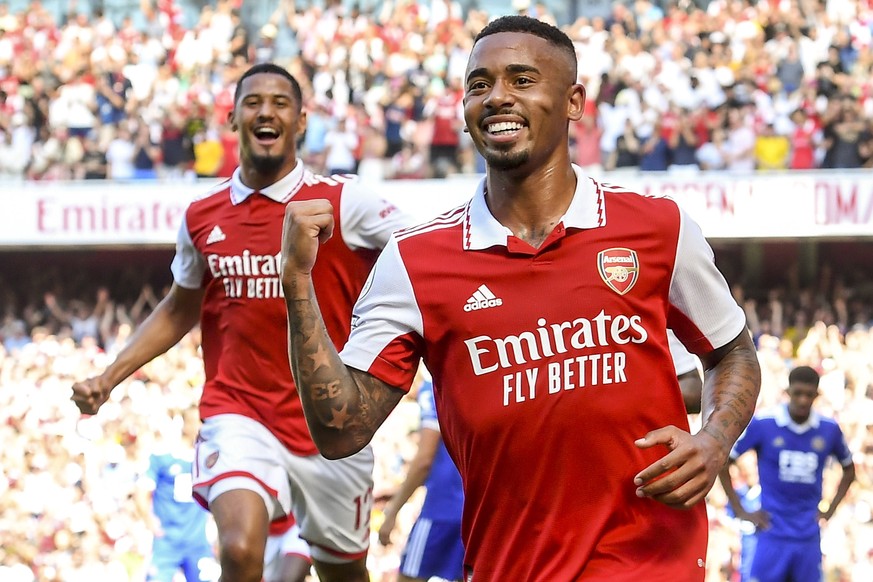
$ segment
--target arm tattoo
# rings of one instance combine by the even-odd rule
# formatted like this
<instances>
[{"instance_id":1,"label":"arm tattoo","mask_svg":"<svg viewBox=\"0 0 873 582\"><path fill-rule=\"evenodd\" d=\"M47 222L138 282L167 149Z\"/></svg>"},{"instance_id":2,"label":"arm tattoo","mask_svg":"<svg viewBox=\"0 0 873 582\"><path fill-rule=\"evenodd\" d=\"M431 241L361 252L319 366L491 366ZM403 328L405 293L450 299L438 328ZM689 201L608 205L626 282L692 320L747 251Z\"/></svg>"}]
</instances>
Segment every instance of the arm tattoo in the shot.
<instances>
[{"instance_id":1,"label":"arm tattoo","mask_svg":"<svg viewBox=\"0 0 873 582\"><path fill-rule=\"evenodd\" d=\"M728 352L716 366L707 373L707 382L713 386L710 390L705 390L704 423L702 430L719 441L727 453L748 424L754 412L760 385L760 371L757 357L753 349L741 342Z\"/></svg>"},{"instance_id":2,"label":"arm tattoo","mask_svg":"<svg viewBox=\"0 0 873 582\"><path fill-rule=\"evenodd\" d=\"M289 361L310 432L320 451L330 459L351 455L364 447L403 395L402 391L391 387L367 373L347 368L338 356L337 351L324 326L315 300L313 296L307 300L286 300L289 332Z\"/></svg>"}]
</instances>

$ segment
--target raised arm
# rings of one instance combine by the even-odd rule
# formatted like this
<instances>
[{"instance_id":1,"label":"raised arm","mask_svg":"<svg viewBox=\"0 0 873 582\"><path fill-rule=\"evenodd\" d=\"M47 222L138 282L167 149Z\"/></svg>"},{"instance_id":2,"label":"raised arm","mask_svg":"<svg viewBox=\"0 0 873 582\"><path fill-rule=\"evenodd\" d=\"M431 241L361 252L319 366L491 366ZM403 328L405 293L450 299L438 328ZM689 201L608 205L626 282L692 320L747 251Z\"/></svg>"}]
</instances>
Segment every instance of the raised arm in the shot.
<instances>
[{"instance_id":1,"label":"raised arm","mask_svg":"<svg viewBox=\"0 0 873 582\"><path fill-rule=\"evenodd\" d=\"M675 427L665 427L651 432L636 442L637 446L644 448L660 445L666 446L670 452L657 462L640 472L635 480L639 497L650 497L673 507L688 508L702 500L711 488L728 459L731 448L753 416L760 385L760 370L755 349L748 330L744 329L732 342L701 357L705 372L702 406L702 428L697 434L691 435Z\"/></svg>"},{"instance_id":2,"label":"raised arm","mask_svg":"<svg viewBox=\"0 0 873 582\"><path fill-rule=\"evenodd\" d=\"M325 328L313 287L311 272L316 260L318 245L332 235L334 227L332 205L324 199L289 203L286 209L282 246L282 282L287 311L289 335L289 361L311 435L320 452L328 459L342 458L356 453L369 443L378 428L405 393L365 372L349 368L342 362Z\"/></svg>"}]
</instances>

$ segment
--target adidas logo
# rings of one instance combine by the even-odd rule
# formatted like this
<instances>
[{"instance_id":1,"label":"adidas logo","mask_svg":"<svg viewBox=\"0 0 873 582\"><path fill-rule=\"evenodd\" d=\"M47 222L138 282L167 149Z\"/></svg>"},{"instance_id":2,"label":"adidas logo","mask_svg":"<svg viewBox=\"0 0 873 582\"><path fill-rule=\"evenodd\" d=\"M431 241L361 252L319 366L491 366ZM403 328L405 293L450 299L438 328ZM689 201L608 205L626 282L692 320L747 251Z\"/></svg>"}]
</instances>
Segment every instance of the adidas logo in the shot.
<instances>
[{"instance_id":1,"label":"adidas logo","mask_svg":"<svg viewBox=\"0 0 873 582\"><path fill-rule=\"evenodd\" d=\"M223 241L226 239L226 236L217 224L212 230L208 236L206 240L207 245Z\"/></svg>"},{"instance_id":2,"label":"adidas logo","mask_svg":"<svg viewBox=\"0 0 873 582\"><path fill-rule=\"evenodd\" d=\"M467 312L496 307L503 304L503 300L495 296L487 286L483 284L479 287L467 301L463 310Z\"/></svg>"}]
</instances>

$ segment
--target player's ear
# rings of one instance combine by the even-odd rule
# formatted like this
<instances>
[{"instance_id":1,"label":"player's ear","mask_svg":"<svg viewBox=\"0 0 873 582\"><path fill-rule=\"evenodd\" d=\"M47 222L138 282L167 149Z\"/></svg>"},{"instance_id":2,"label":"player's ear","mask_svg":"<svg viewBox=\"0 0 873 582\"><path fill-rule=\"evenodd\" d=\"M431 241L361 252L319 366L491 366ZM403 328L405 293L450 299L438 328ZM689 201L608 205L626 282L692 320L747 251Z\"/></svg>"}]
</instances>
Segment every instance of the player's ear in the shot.
<instances>
[{"instance_id":1,"label":"player's ear","mask_svg":"<svg viewBox=\"0 0 873 582\"><path fill-rule=\"evenodd\" d=\"M228 124L234 132L238 130L238 127L236 122L235 113L235 106L227 115L227 122Z\"/></svg>"},{"instance_id":2,"label":"player's ear","mask_svg":"<svg viewBox=\"0 0 873 582\"><path fill-rule=\"evenodd\" d=\"M304 135L307 127L307 113L305 109L302 109L298 117L297 124L297 135Z\"/></svg>"},{"instance_id":3,"label":"player's ear","mask_svg":"<svg viewBox=\"0 0 873 582\"><path fill-rule=\"evenodd\" d=\"M579 121L583 116L586 99L586 91L584 86L580 83L575 83L570 88L570 93L568 107L568 117L570 121Z\"/></svg>"}]
</instances>

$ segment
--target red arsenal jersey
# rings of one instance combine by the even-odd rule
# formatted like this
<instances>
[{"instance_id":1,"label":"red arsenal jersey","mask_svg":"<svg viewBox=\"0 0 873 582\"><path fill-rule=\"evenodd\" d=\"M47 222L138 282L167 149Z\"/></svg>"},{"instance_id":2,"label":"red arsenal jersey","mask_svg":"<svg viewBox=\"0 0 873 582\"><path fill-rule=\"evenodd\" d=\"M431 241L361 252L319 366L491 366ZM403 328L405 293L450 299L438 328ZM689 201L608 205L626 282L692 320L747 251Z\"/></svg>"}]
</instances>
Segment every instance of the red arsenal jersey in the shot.
<instances>
[{"instance_id":1,"label":"red arsenal jersey","mask_svg":"<svg viewBox=\"0 0 873 582\"><path fill-rule=\"evenodd\" d=\"M320 247L312 278L327 330L338 349L348 337L353 305L378 253L394 230L409 223L401 212L348 178L315 176L299 163L289 175L267 188L255 193L240 182L238 174L189 206L180 233L172 268L176 283L185 288L206 288L201 314L202 345L206 379L200 406L203 419L221 413L239 413L263 423L295 454L306 455L318 453L310 437L291 375L287 349L288 339L286 312L280 280L281 242L285 206L290 200L327 199L333 204L336 228L333 237Z\"/></svg>"},{"instance_id":2,"label":"red arsenal jersey","mask_svg":"<svg viewBox=\"0 0 873 582\"><path fill-rule=\"evenodd\" d=\"M688 430L686 414L668 349L666 330L669 325L692 351L702 354L731 341L744 329L745 317L733 299L699 228L670 199L645 197L584 177L577 167L578 187L566 215L538 250L515 237L488 212L483 184L467 205L420 226L396 232L376 264L371 280L355 308L353 332L341 355L346 363L396 386L409 387L420 356L433 374L437 408L445 442L463 477L466 497L463 528L467 564L476 582L517 580L559 582L581 580L669 582L703 580L707 539L705 504L684 512L635 495L634 475L667 452L663 449L639 450L633 443L651 430L673 424Z\"/></svg>"}]
</instances>

